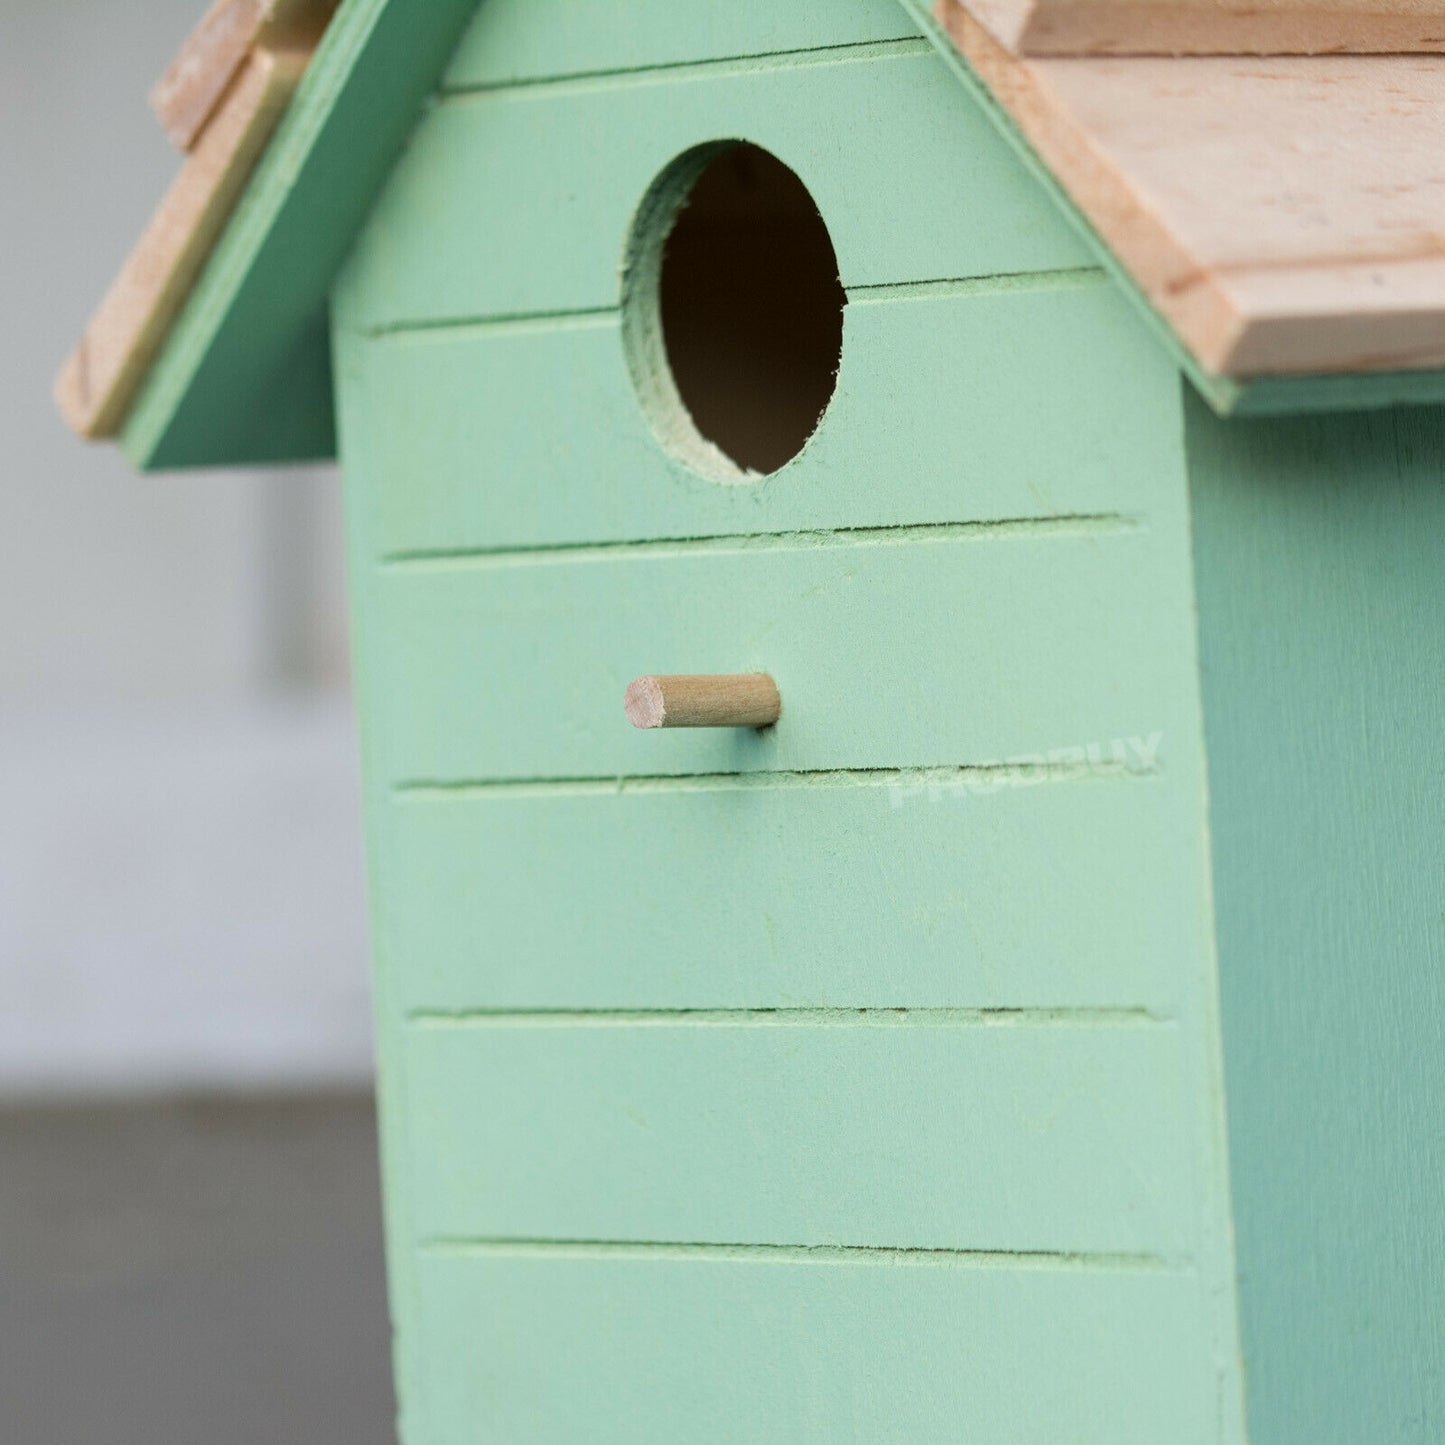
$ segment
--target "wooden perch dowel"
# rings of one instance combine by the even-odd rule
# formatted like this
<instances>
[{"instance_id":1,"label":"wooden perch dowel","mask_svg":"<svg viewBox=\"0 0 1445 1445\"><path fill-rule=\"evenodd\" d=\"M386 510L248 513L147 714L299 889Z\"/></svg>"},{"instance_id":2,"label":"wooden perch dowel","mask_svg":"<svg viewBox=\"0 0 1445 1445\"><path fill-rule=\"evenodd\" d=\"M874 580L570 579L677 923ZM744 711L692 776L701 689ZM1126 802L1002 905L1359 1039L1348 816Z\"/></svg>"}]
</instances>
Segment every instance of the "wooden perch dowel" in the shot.
<instances>
[{"instance_id":1,"label":"wooden perch dowel","mask_svg":"<svg viewBox=\"0 0 1445 1445\"><path fill-rule=\"evenodd\" d=\"M624 704L627 717L637 728L688 727L762 728L777 723L781 708L780 694L772 677L762 673L724 675L647 675L634 680L626 689Z\"/></svg>"}]
</instances>

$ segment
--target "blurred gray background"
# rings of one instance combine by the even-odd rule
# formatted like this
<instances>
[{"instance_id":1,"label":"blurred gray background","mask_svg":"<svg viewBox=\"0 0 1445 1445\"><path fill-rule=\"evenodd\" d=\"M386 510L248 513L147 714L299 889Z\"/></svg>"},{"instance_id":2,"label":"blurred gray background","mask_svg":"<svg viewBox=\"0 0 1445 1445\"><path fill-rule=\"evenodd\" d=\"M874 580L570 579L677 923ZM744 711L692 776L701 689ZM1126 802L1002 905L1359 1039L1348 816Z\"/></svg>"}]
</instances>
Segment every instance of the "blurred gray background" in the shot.
<instances>
[{"instance_id":1,"label":"blurred gray background","mask_svg":"<svg viewBox=\"0 0 1445 1445\"><path fill-rule=\"evenodd\" d=\"M85 446L65 432L48 399L51 378L179 163L146 107L147 92L205 6L202 0L0 0L0 489L6 502L0 556L0 1438L18 1445L159 1445L300 1439L361 1445L393 1439L370 1089L371 1045L355 749L346 678L345 608L337 479L331 468L137 478L114 447Z\"/></svg>"}]
</instances>

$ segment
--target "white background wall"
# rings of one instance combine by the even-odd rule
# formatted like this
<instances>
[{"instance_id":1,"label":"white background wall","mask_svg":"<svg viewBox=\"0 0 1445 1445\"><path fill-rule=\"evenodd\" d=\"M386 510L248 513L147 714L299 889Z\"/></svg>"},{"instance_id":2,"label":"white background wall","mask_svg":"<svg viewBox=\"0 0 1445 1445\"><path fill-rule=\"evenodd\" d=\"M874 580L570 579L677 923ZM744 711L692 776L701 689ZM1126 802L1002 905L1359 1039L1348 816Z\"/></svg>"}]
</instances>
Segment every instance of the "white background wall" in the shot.
<instances>
[{"instance_id":1,"label":"white background wall","mask_svg":"<svg viewBox=\"0 0 1445 1445\"><path fill-rule=\"evenodd\" d=\"M0 0L0 651L0 1094L324 1082L366 1078L370 1044L354 739L345 688L345 627L337 482L331 469L135 477L115 448L86 446L66 433L49 400L50 380L179 162L144 103L149 88L204 7L200 0Z\"/></svg>"}]
</instances>

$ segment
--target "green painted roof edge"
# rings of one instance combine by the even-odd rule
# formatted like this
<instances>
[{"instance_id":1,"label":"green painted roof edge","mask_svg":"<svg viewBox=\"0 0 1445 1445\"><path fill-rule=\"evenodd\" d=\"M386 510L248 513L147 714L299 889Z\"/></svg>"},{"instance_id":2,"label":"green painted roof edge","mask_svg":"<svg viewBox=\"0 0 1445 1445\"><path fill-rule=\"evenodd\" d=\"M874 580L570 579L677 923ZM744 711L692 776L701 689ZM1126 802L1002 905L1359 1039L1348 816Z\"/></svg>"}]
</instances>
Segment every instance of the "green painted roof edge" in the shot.
<instances>
[{"instance_id":1,"label":"green painted roof edge","mask_svg":"<svg viewBox=\"0 0 1445 1445\"><path fill-rule=\"evenodd\" d=\"M1001 105L936 20L926 0L898 0L1016 154L1095 253L1104 268L1133 303L1143 320L1212 409L1221 416L1278 415L1333 410L1378 408L1401 404L1431 404L1445 401L1445 370L1306 375L1238 379L1206 371L1137 285L1131 275L1035 151L1007 110Z\"/></svg>"},{"instance_id":2,"label":"green painted roof edge","mask_svg":"<svg viewBox=\"0 0 1445 1445\"><path fill-rule=\"evenodd\" d=\"M331 457L335 451L326 303L331 282L475 8L475 0L342 0L292 101L125 421L120 442L133 464L145 469Z\"/></svg>"}]
</instances>

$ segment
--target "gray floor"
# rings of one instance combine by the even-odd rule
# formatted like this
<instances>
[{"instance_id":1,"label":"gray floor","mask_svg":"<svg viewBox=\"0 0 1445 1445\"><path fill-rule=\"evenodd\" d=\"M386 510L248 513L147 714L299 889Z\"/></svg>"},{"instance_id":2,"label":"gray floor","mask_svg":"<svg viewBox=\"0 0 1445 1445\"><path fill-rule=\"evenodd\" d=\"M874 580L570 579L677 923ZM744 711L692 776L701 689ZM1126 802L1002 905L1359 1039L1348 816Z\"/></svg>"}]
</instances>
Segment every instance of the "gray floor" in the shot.
<instances>
[{"instance_id":1,"label":"gray floor","mask_svg":"<svg viewBox=\"0 0 1445 1445\"><path fill-rule=\"evenodd\" d=\"M0 1110L0 1434L8 1445L290 1445L390 1445L394 1440L373 1115L369 1099L341 1097Z\"/></svg>"}]
</instances>

